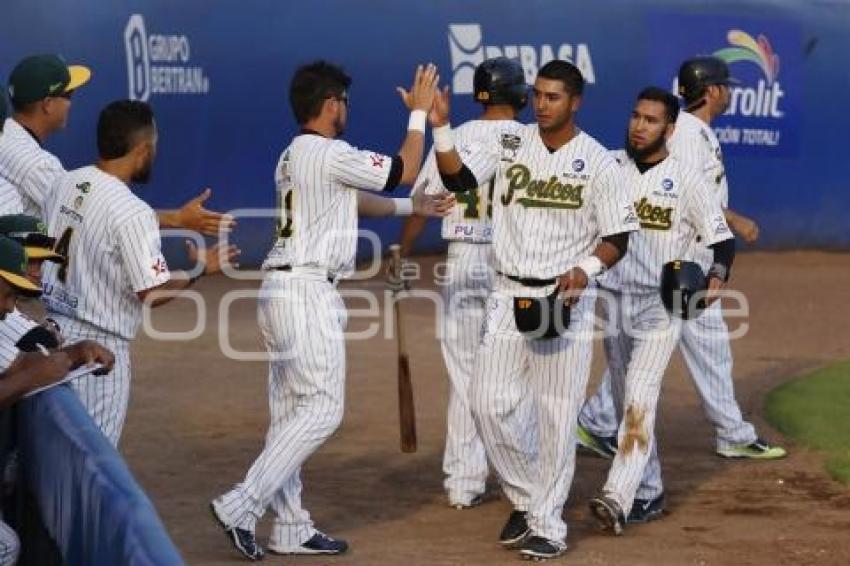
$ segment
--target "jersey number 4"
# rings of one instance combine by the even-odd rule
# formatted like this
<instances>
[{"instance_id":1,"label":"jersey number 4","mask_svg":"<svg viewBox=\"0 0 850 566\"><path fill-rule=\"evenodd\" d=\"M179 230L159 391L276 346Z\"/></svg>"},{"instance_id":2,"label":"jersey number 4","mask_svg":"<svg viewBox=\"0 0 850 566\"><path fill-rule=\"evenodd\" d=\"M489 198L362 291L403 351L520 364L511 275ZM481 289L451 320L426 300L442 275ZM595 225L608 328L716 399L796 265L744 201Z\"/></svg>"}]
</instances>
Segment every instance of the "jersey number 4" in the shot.
<instances>
[{"instance_id":1,"label":"jersey number 4","mask_svg":"<svg viewBox=\"0 0 850 566\"><path fill-rule=\"evenodd\" d=\"M66 283L70 259L69 249L70 245L70 241L74 231L73 227L68 227L62 234L56 243L53 251L64 257L58 271L57 278L62 284Z\"/></svg>"},{"instance_id":2,"label":"jersey number 4","mask_svg":"<svg viewBox=\"0 0 850 566\"><path fill-rule=\"evenodd\" d=\"M289 238L294 234L293 219L293 212L294 190L289 190L279 203L278 208L279 212L278 227L278 234L280 238Z\"/></svg>"},{"instance_id":3,"label":"jersey number 4","mask_svg":"<svg viewBox=\"0 0 850 566\"><path fill-rule=\"evenodd\" d=\"M480 195L481 188L456 194L457 201L465 205L464 219L477 219L484 220L479 209L480 203ZM492 218L492 204L495 179L492 179L488 185L488 195L486 211L487 218Z\"/></svg>"}]
</instances>

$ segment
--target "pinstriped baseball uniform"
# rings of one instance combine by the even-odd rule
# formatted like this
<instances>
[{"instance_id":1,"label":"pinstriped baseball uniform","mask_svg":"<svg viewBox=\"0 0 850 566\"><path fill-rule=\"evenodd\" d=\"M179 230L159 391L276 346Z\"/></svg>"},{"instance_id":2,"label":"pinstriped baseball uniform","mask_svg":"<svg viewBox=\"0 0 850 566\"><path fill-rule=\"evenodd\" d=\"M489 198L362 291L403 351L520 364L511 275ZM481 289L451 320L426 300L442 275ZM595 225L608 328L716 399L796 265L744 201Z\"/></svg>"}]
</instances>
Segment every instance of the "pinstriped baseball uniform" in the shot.
<instances>
[{"instance_id":1,"label":"pinstriped baseball uniform","mask_svg":"<svg viewBox=\"0 0 850 566\"><path fill-rule=\"evenodd\" d=\"M35 327L40 326L37 322L27 315L23 313L16 308L3 319L0 322L0 343L4 343L17 344L18 341Z\"/></svg>"},{"instance_id":2,"label":"pinstriped baseball uniform","mask_svg":"<svg viewBox=\"0 0 850 566\"><path fill-rule=\"evenodd\" d=\"M136 293L162 285L170 279L168 266L162 254L158 222L155 212L120 180L91 165L66 173L57 180L44 204L48 232L57 237L57 250L67 257L66 265L44 263L44 301L70 344L86 338L96 340L115 353L115 369L106 376L87 375L70 383L95 421L115 446L119 441L128 405L131 374L130 359L130 342L135 336L142 319L142 303Z\"/></svg>"},{"instance_id":3,"label":"pinstriped baseball uniform","mask_svg":"<svg viewBox=\"0 0 850 566\"><path fill-rule=\"evenodd\" d=\"M635 209L643 229L631 237L627 256L599 279L600 287L609 293L603 293L602 309L608 319L616 321L614 334L606 333L604 343L616 416L619 422L618 449L602 492L619 504L627 516L635 497L652 500L663 492L654 427L657 405L663 376L679 337L682 320L669 317L659 295L661 266L670 261L692 257L694 241L699 234L706 246L732 238L720 205L710 193L702 173L672 155L642 173L625 152L618 152L617 157L628 185L634 193Z\"/></svg>"},{"instance_id":4,"label":"pinstriped baseball uniform","mask_svg":"<svg viewBox=\"0 0 850 566\"><path fill-rule=\"evenodd\" d=\"M279 549L296 548L316 534L308 512L301 505L300 466L338 428L343 415L345 372L344 330L348 314L334 283L328 280L353 272L357 237L357 189L381 191L388 182L392 159L382 154L359 150L342 141L325 138L311 132L296 136L278 161L275 177L279 206L278 237L263 266L266 271L258 302L258 319L265 345L272 358L269 374L269 398L271 421L264 448L241 483L213 502L226 525L252 530L271 504L276 516L268 547Z\"/></svg>"},{"instance_id":5,"label":"pinstriped baseball uniform","mask_svg":"<svg viewBox=\"0 0 850 566\"><path fill-rule=\"evenodd\" d=\"M8 118L4 124L3 134L0 138L0 177L19 191L22 213L44 219L41 204L44 200L46 191L51 187L56 179L65 172L59 160L53 155L42 148L37 140L22 126L12 118ZM5 204L8 199L8 187L0 186L0 204ZM8 214L13 212L6 212L4 207L3 213ZM16 208L17 204L11 205Z\"/></svg>"},{"instance_id":6,"label":"pinstriped baseball uniform","mask_svg":"<svg viewBox=\"0 0 850 566\"><path fill-rule=\"evenodd\" d=\"M727 326L722 316L721 301L717 301L699 317L683 325L680 341L680 348L708 418L715 426L717 450L749 444L757 439L757 434L752 424L744 420L734 394L732 374L732 357ZM688 112L680 112L674 132L667 144L669 151L704 174L711 193L723 208L728 207L728 186L722 159L721 147L712 128ZM596 393L581 413L580 423L598 436L614 436L617 427L607 374ZM712 253L703 243L695 241L691 256L706 272L712 262Z\"/></svg>"},{"instance_id":7,"label":"pinstriped baseball uniform","mask_svg":"<svg viewBox=\"0 0 850 566\"><path fill-rule=\"evenodd\" d=\"M469 505L474 498L484 493L488 469L484 447L473 421L468 392L472 377L475 354L480 339L486 298L493 286L492 257L492 190L494 185L493 181L477 189L456 195L459 203L442 221L442 237L449 242L447 258L446 281L442 288L444 302L443 325L440 334L442 352L450 380L446 442L442 468L446 476L444 485L452 505ZM514 120L470 120L453 130L457 147L465 147L482 140L498 139L502 133L517 132L525 127ZM434 194L444 191L433 150L427 157L412 191L422 190Z\"/></svg>"},{"instance_id":8,"label":"pinstriped baseball uniform","mask_svg":"<svg viewBox=\"0 0 850 566\"><path fill-rule=\"evenodd\" d=\"M0 215L23 214L23 202L17 189L11 183L0 177Z\"/></svg>"},{"instance_id":9,"label":"pinstriped baseball uniform","mask_svg":"<svg viewBox=\"0 0 850 566\"><path fill-rule=\"evenodd\" d=\"M572 309L568 334L548 340L529 340L516 329L513 310L514 296L544 296L554 291L555 283L542 287L527 287L498 274L488 304L481 345L477 351L471 393L473 412L489 459L500 476L504 490L516 510L528 511L527 520L532 533L557 542L566 540L567 527L561 516L572 480L574 465L575 419L584 394L592 355L591 337L593 298L585 294ZM596 248L600 237L635 230L638 222L623 185L619 167L598 142L581 131L568 143L553 152L543 144L536 124L529 124L515 134L503 135L477 147L459 149L462 159L482 185L494 177L494 265L497 272L517 277L544 279L559 277ZM525 419L517 409L526 397L534 404L531 419ZM526 444L529 429L537 429L537 447Z\"/></svg>"}]
</instances>

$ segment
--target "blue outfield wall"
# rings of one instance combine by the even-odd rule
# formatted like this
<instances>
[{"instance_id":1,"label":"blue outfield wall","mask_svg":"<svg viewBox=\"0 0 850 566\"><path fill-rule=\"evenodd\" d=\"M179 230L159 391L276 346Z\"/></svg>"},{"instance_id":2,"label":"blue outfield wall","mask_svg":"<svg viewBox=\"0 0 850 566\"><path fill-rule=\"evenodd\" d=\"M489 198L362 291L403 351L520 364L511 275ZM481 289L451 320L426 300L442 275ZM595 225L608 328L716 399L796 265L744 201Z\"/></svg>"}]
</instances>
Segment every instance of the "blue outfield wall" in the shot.
<instances>
[{"instance_id":1,"label":"blue outfield wall","mask_svg":"<svg viewBox=\"0 0 850 566\"><path fill-rule=\"evenodd\" d=\"M320 57L342 63L354 77L348 141L363 147L394 153L404 133L405 113L394 87L408 84L415 63L435 61L454 88L454 122L472 118L477 110L469 98L471 68L486 55L503 54L521 59L530 81L541 63L555 56L573 59L590 81L579 117L580 126L612 148L620 146L634 94L650 82L671 87L680 60L697 53L715 53L727 59L734 74L743 81L730 114L718 120L730 177L732 207L756 218L762 226L762 247L849 246L850 238L844 215L850 207L850 163L844 146L850 120L843 104L850 99L850 75L841 63L850 48L850 2L833 0L694 1L440 0L282 1L274 0L74 0L5 0L0 22L0 77L5 77L19 58L33 52L59 52L94 69L93 82L75 96L71 124L47 144L70 169L93 160L96 113L110 100L131 96L148 99L156 109L160 131L160 155L153 180L140 194L157 207L175 206L208 185L214 189L214 208L274 207L273 169L280 151L296 130L286 99L287 83L297 65ZM273 239L271 219L243 220L233 239L243 248L244 263L259 262ZM364 221L362 226L379 231L385 244L397 238L399 220ZM431 225L420 249L434 249L440 245L437 226ZM527 110L522 119L534 120Z\"/></svg>"}]
</instances>

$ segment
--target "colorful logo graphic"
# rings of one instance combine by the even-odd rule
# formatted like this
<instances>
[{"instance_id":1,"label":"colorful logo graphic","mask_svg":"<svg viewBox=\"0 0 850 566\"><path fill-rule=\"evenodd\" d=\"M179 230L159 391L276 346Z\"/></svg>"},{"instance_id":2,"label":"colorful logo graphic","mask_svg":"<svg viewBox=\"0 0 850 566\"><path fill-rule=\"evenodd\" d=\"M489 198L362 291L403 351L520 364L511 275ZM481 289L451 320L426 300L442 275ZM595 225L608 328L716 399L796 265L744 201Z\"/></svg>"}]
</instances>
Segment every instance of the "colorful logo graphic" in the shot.
<instances>
[{"instance_id":1,"label":"colorful logo graphic","mask_svg":"<svg viewBox=\"0 0 850 566\"><path fill-rule=\"evenodd\" d=\"M714 51L713 55L723 60L728 64L744 61L749 61L760 67L767 81L767 85L772 85L778 76L780 67L778 55L774 52L768 38L763 34L759 34L757 40L744 31L733 29L727 33L727 40L731 46Z\"/></svg>"}]
</instances>

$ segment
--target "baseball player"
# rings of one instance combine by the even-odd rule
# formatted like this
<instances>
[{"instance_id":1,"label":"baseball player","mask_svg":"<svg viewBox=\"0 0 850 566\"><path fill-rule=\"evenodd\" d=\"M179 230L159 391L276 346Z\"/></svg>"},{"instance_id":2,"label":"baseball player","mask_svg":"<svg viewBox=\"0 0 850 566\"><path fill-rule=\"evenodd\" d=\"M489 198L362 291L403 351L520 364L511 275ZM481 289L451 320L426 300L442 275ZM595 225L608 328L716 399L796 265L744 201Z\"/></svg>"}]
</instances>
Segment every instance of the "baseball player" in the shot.
<instances>
[{"instance_id":1,"label":"baseball player","mask_svg":"<svg viewBox=\"0 0 850 566\"><path fill-rule=\"evenodd\" d=\"M492 286L492 191L493 181L487 185L458 195L459 205L442 222L442 237L449 242L446 271L447 282L442 288L444 300L443 327L440 333L441 348L450 379L446 442L443 460L444 483L450 506L461 509L478 505L484 492L488 469L484 447L472 418L468 393L473 371L473 364L484 316L484 304ZM485 60L476 68L473 82L475 100L483 105L483 111L479 119L469 121L454 130L455 141L460 146L467 146L479 139L493 139L523 127L514 120L527 102L528 91L522 67L518 62L504 57ZM432 149L412 190L436 194L444 191ZM425 225L425 217L414 216L406 219L402 230L401 249L402 256L408 256L416 239Z\"/></svg>"},{"instance_id":2,"label":"baseball player","mask_svg":"<svg viewBox=\"0 0 850 566\"><path fill-rule=\"evenodd\" d=\"M5 121L5 134L0 140L0 214L26 213L44 219L43 212L39 205L57 177L65 173L60 161L41 146L51 134L66 126L73 94L90 80L91 72L87 67L67 64L58 55L36 55L23 58L10 73L8 90L14 112L13 116ZM229 230L234 224L232 217L203 209L203 203L211 196L211 190L207 189L177 210L164 210L157 213L161 226L184 228L210 235L218 235L221 230Z\"/></svg>"},{"instance_id":3,"label":"baseball player","mask_svg":"<svg viewBox=\"0 0 850 566\"><path fill-rule=\"evenodd\" d=\"M698 318L684 325L681 335L681 350L708 417L715 427L717 455L732 458L773 459L785 457L786 450L769 444L758 436L752 424L744 420L734 394L732 374L732 357L727 326L723 318L719 300ZM725 63L715 57L698 57L684 62L679 71L679 93L684 98L685 111L679 113L675 129L667 145L670 152L705 175L714 196L723 208L729 227L747 242L754 242L759 234L756 223L728 208L728 188L720 145L709 123L728 108L730 97L729 84L734 82ZM597 453L610 456L614 447L611 439L616 433L616 422L607 373L602 384L581 413L578 434L580 442ZM706 271L712 263L712 254L703 242L696 238L692 256Z\"/></svg>"},{"instance_id":4,"label":"baseball player","mask_svg":"<svg viewBox=\"0 0 850 566\"><path fill-rule=\"evenodd\" d=\"M266 271L259 297L258 320L270 356L269 387L271 422L263 450L240 483L211 503L211 511L236 549L249 560L260 560L265 553L254 537L256 523L271 505L276 516L267 548L277 554L339 554L347 551L347 543L318 531L301 503L300 467L338 427L342 418L345 375L344 328L348 317L335 283L353 271L356 252L358 195L366 191L379 192L414 182L420 167L427 116L435 94L438 79L435 66L418 67L411 90L398 89L411 113L406 136L396 157L357 149L339 139L347 124L350 78L337 66L321 61L298 68L290 84L290 103L301 130L282 153L275 173L280 215L278 237L262 268ZM408 215L414 208L409 199L393 199L386 204L397 214ZM447 202L424 194L414 196L420 202Z\"/></svg>"},{"instance_id":5,"label":"baseball player","mask_svg":"<svg viewBox=\"0 0 850 566\"><path fill-rule=\"evenodd\" d=\"M664 506L664 499L654 426L662 378L679 337L681 319L668 316L659 293L662 265L675 260L687 259L693 252L693 241L698 235L712 254L708 288L713 300L728 278L735 250L734 240L719 203L711 192L702 173L667 151L665 144L673 132L679 110L678 98L663 89L650 87L639 94L629 122L625 151L616 152L616 157L632 195L642 230L632 235L627 256L598 280L606 298L599 303L614 331L606 333L604 342L614 406L619 423L617 451L601 495L590 502L591 508L604 527L620 535L626 522L644 522L660 517Z\"/></svg>"},{"instance_id":6,"label":"baseball player","mask_svg":"<svg viewBox=\"0 0 850 566\"><path fill-rule=\"evenodd\" d=\"M574 116L581 102L584 80L576 66L556 59L541 67L534 85L534 109L537 123L477 145L456 149L448 123L448 95L440 96L431 115L436 155L444 186L453 191L474 189L493 180L493 247L496 276L474 365L475 369L470 392L473 414L490 460L514 508L499 538L505 547L518 546L523 557L541 559L557 557L566 550L567 526L562 517L574 470L575 418L584 395L591 359L592 297L581 295L589 280L613 265L626 253L629 232L638 229L637 218L626 194L618 165L603 147L575 125ZM517 410L525 397L533 402L533 410L525 414ZM537 428L538 443L530 446L526 441L529 428Z\"/></svg>"},{"instance_id":7,"label":"baseball player","mask_svg":"<svg viewBox=\"0 0 850 566\"><path fill-rule=\"evenodd\" d=\"M202 251L187 243L189 259L200 264L200 274L193 277L184 272L171 273L163 256L156 217L152 209L130 191L129 183L145 184L150 176L157 147L157 132L151 107L140 101L118 101L110 104L101 112L97 126L98 160L96 164L68 172L57 179L40 205L45 214L49 233L57 235L56 251L66 258L62 264L45 264L44 269L44 301L69 341L88 339L96 340L114 352L116 359L114 373L108 376L88 375L72 381L72 386L106 437L117 447L127 410L131 374L130 361L130 344L141 322L143 302L158 307L195 282L200 276L219 272L222 262L232 261L239 253L234 246L212 248Z\"/></svg>"}]
</instances>

